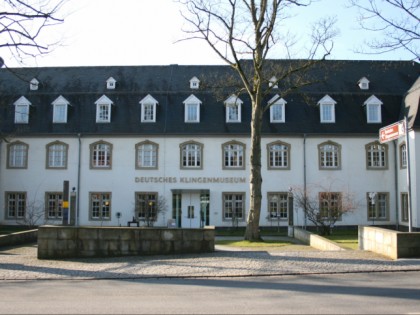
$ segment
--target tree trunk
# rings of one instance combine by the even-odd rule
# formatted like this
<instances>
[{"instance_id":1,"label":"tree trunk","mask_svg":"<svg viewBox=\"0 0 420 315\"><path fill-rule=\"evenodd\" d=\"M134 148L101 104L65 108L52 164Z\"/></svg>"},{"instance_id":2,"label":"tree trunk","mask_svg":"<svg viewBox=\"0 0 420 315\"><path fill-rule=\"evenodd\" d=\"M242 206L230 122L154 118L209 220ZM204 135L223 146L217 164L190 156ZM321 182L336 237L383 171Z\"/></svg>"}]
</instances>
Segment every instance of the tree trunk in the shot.
<instances>
[{"instance_id":1,"label":"tree trunk","mask_svg":"<svg viewBox=\"0 0 420 315\"><path fill-rule=\"evenodd\" d=\"M258 98L252 101L252 108L251 135L250 162L250 206L248 214L246 231L244 236L245 240L254 241L261 240L259 225L261 211L262 189L261 162L261 135L262 113L261 102Z\"/></svg>"}]
</instances>

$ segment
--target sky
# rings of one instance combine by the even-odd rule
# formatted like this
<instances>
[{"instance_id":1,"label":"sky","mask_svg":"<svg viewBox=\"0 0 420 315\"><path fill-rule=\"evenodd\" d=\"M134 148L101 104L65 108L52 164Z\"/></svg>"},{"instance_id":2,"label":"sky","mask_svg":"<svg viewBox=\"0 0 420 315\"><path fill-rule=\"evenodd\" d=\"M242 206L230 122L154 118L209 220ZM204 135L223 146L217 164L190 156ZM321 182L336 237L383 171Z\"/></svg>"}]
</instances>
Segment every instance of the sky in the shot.
<instances>
[{"instance_id":1,"label":"sky","mask_svg":"<svg viewBox=\"0 0 420 315\"><path fill-rule=\"evenodd\" d=\"M49 29L44 35L52 39L60 39L60 45L47 55L41 57L25 59L21 65L3 51L0 52L8 67L25 66L51 67L56 66L96 66L119 65L167 65L171 64L190 65L201 64L208 65L224 63L202 40L179 41L186 36L182 30L185 26L185 22L180 13L180 5L171 0L68 0L61 13L65 14L65 20L63 24ZM296 15L288 21L288 25L292 31L297 33L298 40L305 41L305 35L309 33L312 23L321 16L337 16L337 27L340 33L334 41L334 48L329 59L408 60L412 58L407 52L400 52L385 54L361 54L354 51L363 46L364 41L377 35L361 30L357 23L356 18L357 11L346 7L347 0L320 0L308 7L295 10ZM271 57L280 58L284 57L279 54Z\"/></svg>"}]
</instances>

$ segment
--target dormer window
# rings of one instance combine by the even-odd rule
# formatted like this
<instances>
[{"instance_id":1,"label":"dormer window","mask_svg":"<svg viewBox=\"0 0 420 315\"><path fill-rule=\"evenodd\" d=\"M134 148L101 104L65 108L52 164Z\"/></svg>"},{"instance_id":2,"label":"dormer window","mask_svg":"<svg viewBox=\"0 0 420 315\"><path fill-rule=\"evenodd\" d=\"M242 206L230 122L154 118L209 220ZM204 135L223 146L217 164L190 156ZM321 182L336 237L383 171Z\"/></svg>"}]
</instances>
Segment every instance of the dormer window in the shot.
<instances>
[{"instance_id":1,"label":"dormer window","mask_svg":"<svg viewBox=\"0 0 420 315\"><path fill-rule=\"evenodd\" d=\"M106 96L104 95L95 102L96 106L96 122L99 123L109 123L111 120L111 105L114 103Z\"/></svg>"},{"instance_id":2,"label":"dormer window","mask_svg":"<svg viewBox=\"0 0 420 315\"><path fill-rule=\"evenodd\" d=\"M282 98L278 95L275 95L268 103L270 107L270 122L273 123L281 123L285 122L285 105L287 102Z\"/></svg>"},{"instance_id":3,"label":"dormer window","mask_svg":"<svg viewBox=\"0 0 420 315\"><path fill-rule=\"evenodd\" d=\"M274 76L269 80L269 87L274 89L278 89L278 85L277 83L278 79Z\"/></svg>"},{"instance_id":4,"label":"dormer window","mask_svg":"<svg viewBox=\"0 0 420 315\"><path fill-rule=\"evenodd\" d=\"M380 123L382 122L381 115L381 106L383 103L375 96L373 95L367 99L364 103L365 109L366 107L366 112L367 122L370 123Z\"/></svg>"},{"instance_id":5,"label":"dormer window","mask_svg":"<svg viewBox=\"0 0 420 315\"><path fill-rule=\"evenodd\" d=\"M22 96L14 103L15 109L15 118L14 122L17 124L28 124L29 120L29 113L31 104L28 99L27 99L23 96Z\"/></svg>"},{"instance_id":6,"label":"dormer window","mask_svg":"<svg viewBox=\"0 0 420 315\"><path fill-rule=\"evenodd\" d=\"M241 107L243 103L241 99L236 95L232 94L224 103L226 107L226 122L241 122Z\"/></svg>"},{"instance_id":7,"label":"dormer window","mask_svg":"<svg viewBox=\"0 0 420 315\"><path fill-rule=\"evenodd\" d=\"M150 94L145 97L139 102L141 105L141 122L156 122L156 106L159 102L155 99L150 95Z\"/></svg>"},{"instance_id":8,"label":"dormer window","mask_svg":"<svg viewBox=\"0 0 420 315\"><path fill-rule=\"evenodd\" d=\"M358 85L361 90L367 90L369 89L369 85L370 81L365 77L363 77L358 81Z\"/></svg>"},{"instance_id":9,"label":"dormer window","mask_svg":"<svg viewBox=\"0 0 420 315\"><path fill-rule=\"evenodd\" d=\"M188 123L200 122L200 106L202 102L196 97L194 95L190 95L184 102L183 101L185 110L184 119L185 122Z\"/></svg>"},{"instance_id":10,"label":"dormer window","mask_svg":"<svg viewBox=\"0 0 420 315\"><path fill-rule=\"evenodd\" d=\"M190 88L193 89L199 89L200 80L196 77L194 76L190 81Z\"/></svg>"},{"instance_id":11,"label":"dormer window","mask_svg":"<svg viewBox=\"0 0 420 315\"><path fill-rule=\"evenodd\" d=\"M60 95L57 99L52 102L53 108L53 123L67 123L67 119L68 105L71 103L62 96Z\"/></svg>"},{"instance_id":12,"label":"dormer window","mask_svg":"<svg viewBox=\"0 0 420 315\"><path fill-rule=\"evenodd\" d=\"M318 103L320 110L320 119L321 123L334 123L335 121L335 107L336 101L329 96L330 95L325 95Z\"/></svg>"},{"instance_id":13,"label":"dormer window","mask_svg":"<svg viewBox=\"0 0 420 315\"><path fill-rule=\"evenodd\" d=\"M35 91L38 90L39 86L39 81L35 78L33 78L30 82L30 89L31 91Z\"/></svg>"},{"instance_id":14,"label":"dormer window","mask_svg":"<svg viewBox=\"0 0 420 315\"><path fill-rule=\"evenodd\" d=\"M111 77L106 81L107 87L108 88L106 89L111 90L115 89L116 85L116 80L112 77Z\"/></svg>"}]
</instances>

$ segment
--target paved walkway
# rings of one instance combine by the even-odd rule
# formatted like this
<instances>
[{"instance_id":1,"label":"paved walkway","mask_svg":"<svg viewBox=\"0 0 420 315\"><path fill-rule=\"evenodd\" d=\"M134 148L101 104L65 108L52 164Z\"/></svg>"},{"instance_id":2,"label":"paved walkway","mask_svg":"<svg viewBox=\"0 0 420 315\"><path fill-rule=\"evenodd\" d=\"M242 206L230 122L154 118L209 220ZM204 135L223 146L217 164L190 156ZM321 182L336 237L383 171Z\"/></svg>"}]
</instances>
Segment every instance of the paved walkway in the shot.
<instances>
[{"instance_id":1,"label":"paved walkway","mask_svg":"<svg viewBox=\"0 0 420 315\"><path fill-rule=\"evenodd\" d=\"M120 279L176 277L184 278L191 277L229 277L283 275L341 273L376 272L409 271L420 271L420 259L400 259L395 261L367 251L350 250L346 251L320 251L304 245L293 245L280 248L266 248L258 250L237 248L217 245L214 253L161 256L98 258L91 259L37 260L37 245L33 244L19 247L0 249L0 280L70 279Z\"/></svg>"}]
</instances>

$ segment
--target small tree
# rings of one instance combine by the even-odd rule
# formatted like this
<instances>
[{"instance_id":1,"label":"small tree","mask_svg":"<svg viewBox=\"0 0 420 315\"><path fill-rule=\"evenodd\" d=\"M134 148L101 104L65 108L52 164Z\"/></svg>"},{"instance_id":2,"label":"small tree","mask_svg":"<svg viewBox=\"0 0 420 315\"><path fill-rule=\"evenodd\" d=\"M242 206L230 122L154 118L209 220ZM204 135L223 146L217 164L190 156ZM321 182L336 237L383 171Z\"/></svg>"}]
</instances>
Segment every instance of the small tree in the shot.
<instances>
[{"instance_id":1,"label":"small tree","mask_svg":"<svg viewBox=\"0 0 420 315\"><path fill-rule=\"evenodd\" d=\"M140 198L136 204L135 209L135 215L139 220L144 222L147 227L153 227L154 223L157 221L160 214L164 214L166 212L167 206L166 200L163 196L159 196L157 200L151 196L156 196L151 194L147 199L145 198Z\"/></svg>"},{"instance_id":2,"label":"small tree","mask_svg":"<svg viewBox=\"0 0 420 315\"><path fill-rule=\"evenodd\" d=\"M319 184L315 185L311 185L309 189L298 187L293 188L293 194L294 202L298 208L302 209L307 219L314 224L321 235L330 235L335 224L339 220L341 220L342 216L353 211L357 206L353 196L348 192L344 192L339 189L333 190L332 183L331 181L329 188Z\"/></svg>"},{"instance_id":3,"label":"small tree","mask_svg":"<svg viewBox=\"0 0 420 315\"><path fill-rule=\"evenodd\" d=\"M46 223L45 212L44 204L41 203L34 200L30 203L26 205L24 216L16 220L16 223L30 228L34 228L38 226L40 223L44 224Z\"/></svg>"}]
</instances>

